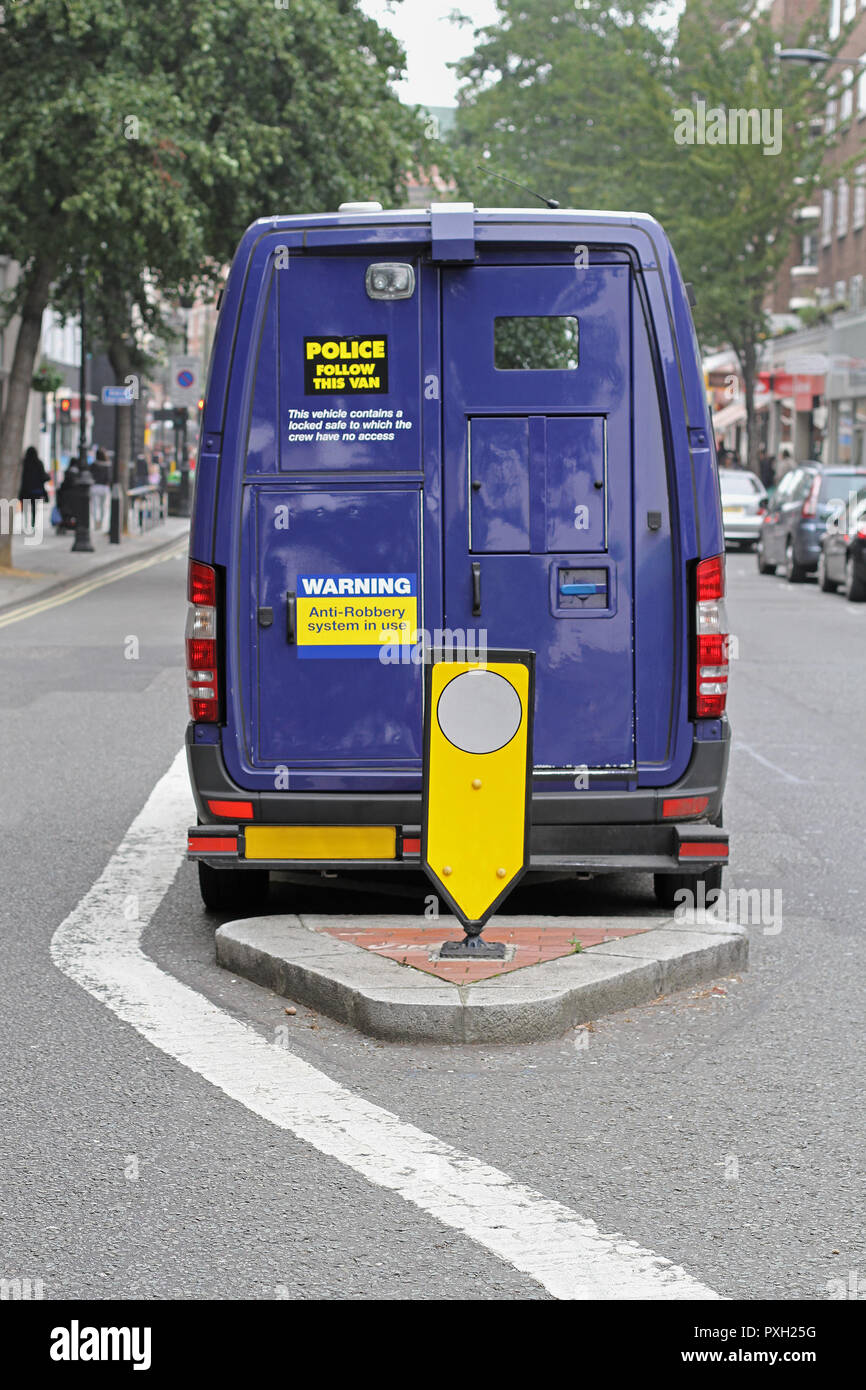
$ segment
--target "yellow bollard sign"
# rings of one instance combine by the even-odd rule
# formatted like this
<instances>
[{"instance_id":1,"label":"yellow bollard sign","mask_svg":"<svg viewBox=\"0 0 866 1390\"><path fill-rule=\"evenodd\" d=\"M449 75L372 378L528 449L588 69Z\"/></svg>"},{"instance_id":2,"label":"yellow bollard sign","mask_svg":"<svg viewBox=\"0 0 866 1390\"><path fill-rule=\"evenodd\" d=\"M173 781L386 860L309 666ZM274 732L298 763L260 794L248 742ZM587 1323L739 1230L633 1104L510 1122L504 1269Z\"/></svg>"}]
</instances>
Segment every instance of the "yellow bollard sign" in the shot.
<instances>
[{"instance_id":1,"label":"yellow bollard sign","mask_svg":"<svg viewBox=\"0 0 866 1390\"><path fill-rule=\"evenodd\" d=\"M529 789L532 765L532 723L534 699L534 652L490 651L483 663L454 659L431 662L426 679L424 793L421 859L427 874L470 935L477 934L527 868L529 853Z\"/></svg>"}]
</instances>

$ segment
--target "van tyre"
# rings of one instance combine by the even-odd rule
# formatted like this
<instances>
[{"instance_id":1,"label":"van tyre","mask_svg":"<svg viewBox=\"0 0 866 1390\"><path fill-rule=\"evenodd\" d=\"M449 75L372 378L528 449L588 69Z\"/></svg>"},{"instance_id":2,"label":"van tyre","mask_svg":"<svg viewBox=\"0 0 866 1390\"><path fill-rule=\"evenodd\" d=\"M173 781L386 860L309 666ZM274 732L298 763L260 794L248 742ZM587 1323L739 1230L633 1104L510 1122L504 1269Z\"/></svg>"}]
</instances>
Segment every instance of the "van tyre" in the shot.
<instances>
[{"instance_id":1,"label":"van tyre","mask_svg":"<svg viewBox=\"0 0 866 1390\"><path fill-rule=\"evenodd\" d=\"M844 592L848 600L857 603L866 601L866 585L861 577L856 576L853 559L850 555L846 561Z\"/></svg>"},{"instance_id":2,"label":"van tyre","mask_svg":"<svg viewBox=\"0 0 866 1390\"><path fill-rule=\"evenodd\" d=\"M199 860L198 867L200 892L204 906L208 911L216 913L235 913L245 916L253 916L265 910L267 906L269 885L269 873L264 870L245 870L229 867L216 869Z\"/></svg>"},{"instance_id":3,"label":"van tyre","mask_svg":"<svg viewBox=\"0 0 866 1390\"><path fill-rule=\"evenodd\" d=\"M763 543L759 540L756 546L756 553L758 570L761 575L771 575L776 573L776 565L765 560L764 555Z\"/></svg>"},{"instance_id":4,"label":"van tyre","mask_svg":"<svg viewBox=\"0 0 866 1390\"><path fill-rule=\"evenodd\" d=\"M685 889L690 894L692 902L705 901L710 891L721 889L722 865L708 867L700 873L692 873L654 874L654 893L659 906L667 910L673 910L680 904L675 895ZM703 885L703 898L701 891L701 881Z\"/></svg>"},{"instance_id":5,"label":"van tyre","mask_svg":"<svg viewBox=\"0 0 866 1390\"><path fill-rule=\"evenodd\" d=\"M823 549L818 559L817 576L819 586L822 592L829 593L836 592L838 586L836 581L829 579L827 573L826 560Z\"/></svg>"},{"instance_id":6,"label":"van tyre","mask_svg":"<svg viewBox=\"0 0 866 1390\"><path fill-rule=\"evenodd\" d=\"M785 562L784 569L785 577L789 583L795 584L804 582L807 574L806 568L797 561L794 554L793 540L789 537L785 550Z\"/></svg>"}]
</instances>

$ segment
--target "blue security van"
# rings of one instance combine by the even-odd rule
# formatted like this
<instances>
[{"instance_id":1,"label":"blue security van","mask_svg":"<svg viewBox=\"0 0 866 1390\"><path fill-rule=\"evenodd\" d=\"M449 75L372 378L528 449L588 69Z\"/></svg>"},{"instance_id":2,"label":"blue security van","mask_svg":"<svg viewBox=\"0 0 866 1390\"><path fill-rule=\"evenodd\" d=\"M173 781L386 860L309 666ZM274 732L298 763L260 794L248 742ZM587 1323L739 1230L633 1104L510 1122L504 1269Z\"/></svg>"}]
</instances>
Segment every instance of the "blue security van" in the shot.
<instances>
[{"instance_id":1,"label":"blue security van","mask_svg":"<svg viewBox=\"0 0 866 1390\"><path fill-rule=\"evenodd\" d=\"M650 216L583 211L482 209L458 202L398 212L359 202L332 214L261 218L243 235L224 290L204 406L190 544L187 662L191 719L186 743L198 817L187 844L209 909L256 910L274 870L417 872L424 793L424 667L435 650L534 652L528 872L551 876L645 870L665 907L679 888L716 888L729 851L721 807L729 754L724 546L718 476L690 299L665 233Z\"/></svg>"}]
</instances>

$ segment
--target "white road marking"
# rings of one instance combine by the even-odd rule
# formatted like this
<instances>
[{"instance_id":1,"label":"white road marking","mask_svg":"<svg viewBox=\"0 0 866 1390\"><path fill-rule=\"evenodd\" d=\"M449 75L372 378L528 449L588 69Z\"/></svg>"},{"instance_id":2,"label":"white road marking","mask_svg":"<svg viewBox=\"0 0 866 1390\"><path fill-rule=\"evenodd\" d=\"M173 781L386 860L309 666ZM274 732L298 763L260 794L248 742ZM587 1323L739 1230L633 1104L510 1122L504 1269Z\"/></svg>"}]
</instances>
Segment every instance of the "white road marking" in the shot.
<instances>
[{"instance_id":1,"label":"white road marking","mask_svg":"<svg viewBox=\"0 0 866 1390\"><path fill-rule=\"evenodd\" d=\"M603 1234L595 1223L483 1162L448 1145L355 1094L282 1047L268 1040L159 968L141 949L141 934L172 883L183 857L192 807L182 752L153 791L97 882L57 930L50 946L55 965L154 1045L252 1111L467 1236L562 1299L716 1299L718 1295L674 1264L618 1234Z\"/></svg>"},{"instance_id":2,"label":"white road marking","mask_svg":"<svg viewBox=\"0 0 866 1390\"><path fill-rule=\"evenodd\" d=\"M734 747L748 753L752 758L790 783L795 784L808 785L807 779L800 778L780 767L766 758L748 745L739 740L735 740Z\"/></svg>"},{"instance_id":3,"label":"white road marking","mask_svg":"<svg viewBox=\"0 0 866 1390\"><path fill-rule=\"evenodd\" d=\"M128 577L145 569L164 562L186 552L189 542L187 535L182 535L171 549L167 547L156 554L106 567L104 571L63 588L61 592L49 597L38 599L9 613L0 615L0 629L70 602L95 590Z\"/></svg>"}]
</instances>

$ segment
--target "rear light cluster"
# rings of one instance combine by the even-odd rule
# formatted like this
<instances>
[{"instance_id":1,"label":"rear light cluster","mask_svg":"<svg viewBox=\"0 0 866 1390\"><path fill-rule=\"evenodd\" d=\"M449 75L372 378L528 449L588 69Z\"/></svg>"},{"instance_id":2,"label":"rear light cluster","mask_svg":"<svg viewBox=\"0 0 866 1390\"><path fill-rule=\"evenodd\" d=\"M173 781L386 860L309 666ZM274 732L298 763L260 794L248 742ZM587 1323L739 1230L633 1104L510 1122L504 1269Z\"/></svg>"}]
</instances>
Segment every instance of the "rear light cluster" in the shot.
<instances>
[{"instance_id":1,"label":"rear light cluster","mask_svg":"<svg viewBox=\"0 0 866 1390\"><path fill-rule=\"evenodd\" d=\"M810 489L809 493L803 503L801 510L801 516L806 519L813 518L817 515L817 506L821 483L821 476L816 476Z\"/></svg>"},{"instance_id":2,"label":"rear light cluster","mask_svg":"<svg viewBox=\"0 0 866 1390\"><path fill-rule=\"evenodd\" d=\"M696 700L695 714L697 718L719 718L725 713L728 681L728 637L727 618L724 601L725 591L724 556L718 555L699 562L696 573Z\"/></svg>"},{"instance_id":3,"label":"rear light cluster","mask_svg":"<svg viewBox=\"0 0 866 1390\"><path fill-rule=\"evenodd\" d=\"M234 820L248 820L253 818L253 807L250 801L237 800L209 799L207 803L208 808L213 815Z\"/></svg>"},{"instance_id":4,"label":"rear light cluster","mask_svg":"<svg viewBox=\"0 0 866 1390\"><path fill-rule=\"evenodd\" d=\"M187 687L191 717L196 722L217 722L219 717L219 698L217 660L216 574L214 568L192 559L189 564L188 592L189 606L186 624Z\"/></svg>"},{"instance_id":5,"label":"rear light cluster","mask_svg":"<svg viewBox=\"0 0 866 1390\"><path fill-rule=\"evenodd\" d=\"M663 800L662 811L663 818L678 818L702 815L706 810L710 801L707 796L695 796L697 797L667 798Z\"/></svg>"}]
</instances>

